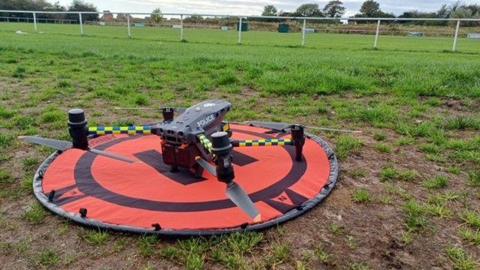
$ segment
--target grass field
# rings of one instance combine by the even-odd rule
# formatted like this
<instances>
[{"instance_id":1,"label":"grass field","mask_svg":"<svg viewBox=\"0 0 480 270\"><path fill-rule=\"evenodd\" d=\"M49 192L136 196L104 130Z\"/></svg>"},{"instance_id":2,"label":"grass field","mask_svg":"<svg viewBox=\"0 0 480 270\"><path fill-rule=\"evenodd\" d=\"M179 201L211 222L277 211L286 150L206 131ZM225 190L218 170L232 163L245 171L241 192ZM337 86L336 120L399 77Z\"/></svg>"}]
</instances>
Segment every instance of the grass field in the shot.
<instances>
[{"instance_id":1,"label":"grass field","mask_svg":"<svg viewBox=\"0 0 480 270\"><path fill-rule=\"evenodd\" d=\"M80 37L78 26L39 26L40 33L32 33L32 24L0 24L0 229L0 264L6 269L38 268L109 269L225 269L365 269L414 268L479 269L480 252L480 43L461 39L458 53L450 53L452 39L428 38L381 37L379 50L372 50L373 36L322 34L308 36L306 48L299 47L300 35L257 32L245 32L243 45L236 45L236 33L210 30L185 30L186 42L178 42L178 33L170 29L134 29L134 39L126 39L126 28L85 26L86 36ZM159 118L158 113L147 111L116 111L115 106L156 108L166 104L187 106L207 98L225 98L233 103L234 109L229 115L229 120L279 120L317 126L363 130L361 135L320 133L332 145L341 160L342 172L340 183L326 202L309 213L278 228L259 233L233 235L219 238L173 240L100 232L79 227L47 212L34 200L31 187L33 172L50 151L21 144L15 137L19 135L34 134L67 139L66 112L71 107L85 107L91 124L146 123ZM15 35L16 30L23 30L27 35Z\"/></svg>"},{"instance_id":2,"label":"grass field","mask_svg":"<svg viewBox=\"0 0 480 270\"><path fill-rule=\"evenodd\" d=\"M444 27L451 32L452 38L440 37L427 37L421 38L384 35L379 38L379 47L388 50L421 51L430 51L437 52L452 50L454 30L452 27ZM306 43L308 48L329 49L369 49L373 47L374 35L334 34L317 33L307 34ZM247 45L280 46L301 46L301 33L280 34L275 32L257 31L251 31L242 33L242 42ZM213 29L207 29L185 28L183 37L188 41L198 43L208 43L234 45L238 42L238 32L234 31L225 32ZM136 39L163 41L180 41L180 29L147 27L143 28L131 27L132 37ZM127 24L123 26L108 26L84 25L84 34L93 37L118 38L123 39L127 38ZM63 24L38 24L38 31L45 34L53 34L80 35L80 25ZM460 37L458 44L458 50L465 53L480 53L480 41ZM10 32L19 30L29 33L34 32L32 23L0 23L0 31Z\"/></svg>"}]
</instances>

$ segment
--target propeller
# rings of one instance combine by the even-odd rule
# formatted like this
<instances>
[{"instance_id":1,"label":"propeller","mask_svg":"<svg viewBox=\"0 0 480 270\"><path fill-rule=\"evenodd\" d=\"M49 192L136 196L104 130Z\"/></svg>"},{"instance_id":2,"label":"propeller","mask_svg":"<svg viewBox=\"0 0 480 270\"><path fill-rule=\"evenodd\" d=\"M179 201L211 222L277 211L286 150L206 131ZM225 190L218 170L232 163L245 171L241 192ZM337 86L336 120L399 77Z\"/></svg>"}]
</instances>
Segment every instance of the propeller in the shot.
<instances>
[{"instance_id":1,"label":"propeller","mask_svg":"<svg viewBox=\"0 0 480 270\"><path fill-rule=\"evenodd\" d=\"M222 182L226 184L226 195L232 202L249 216L255 222L261 221L261 215L257 208L248 195L235 181L234 171L232 161L231 152L232 146L227 132L221 131L223 132L217 132L211 135L212 152L215 161L216 167L215 167L197 155L196 159L197 163L211 174L217 177L218 181Z\"/></svg>"},{"instance_id":2,"label":"propeller","mask_svg":"<svg viewBox=\"0 0 480 270\"><path fill-rule=\"evenodd\" d=\"M278 122L274 122L254 121L247 121L243 123L252 126L264 128L273 130L274 131L282 132L286 132L286 130L291 129L294 125L286 123ZM352 133L362 133L362 131L350 130L341 129L325 128L309 126L302 126L305 128L315 130L319 130L331 132Z\"/></svg>"},{"instance_id":3,"label":"propeller","mask_svg":"<svg viewBox=\"0 0 480 270\"><path fill-rule=\"evenodd\" d=\"M52 139L45 138L37 136L20 136L19 139L28 143L40 145L55 149L55 150L64 151L72 148L73 146L72 142L67 141ZM126 157L116 154L108 152L95 149L89 149L85 151L87 151L98 155L107 157L113 159L129 163L134 163L135 161Z\"/></svg>"},{"instance_id":4,"label":"propeller","mask_svg":"<svg viewBox=\"0 0 480 270\"><path fill-rule=\"evenodd\" d=\"M226 194L229 199L236 205L246 213L256 222L261 221L261 216L255 205L249 197L247 193L235 182L233 181L227 184ZM196 160L199 165L210 173L214 176L217 176L216 168L200 157L196 157Z\"/></svg>"},{"instance_id":5,"label":"propeller","mask_svg":"<svg viewBox=\"0 0 480 270\"><path fill-rule=\"evenodd\" d=\"M217 176L216 168L210 164L205 160L198 156L195 158L197 163L203 168L208 171L211 175L216 176Z\"/></svg>"},{"instance_id":6,"label":"propeller","mask_svg":"<svg viewBox=\"0 0 480 270\"><path fill-rule=\"evenodd\" d=\"M152 108L144 107L114 107L115 110L135 110L152 111L161 111L166 108L171 108L169 107ZM186 108L173 108L176 113L180 113L180 114L186 111Z\"/></svg>"},{"instance_id":7,"label":"propeller","mask_svg":"<svg viewBox=\"0 0 480 270\"><path fill-rule=\"evenodd\" d=\"M255 205L252 201L248 195L236 182L233 181L227 184L226 194L231 201L240 208L252 218L255 223L261 221L261 215Z\"/></svg>"}]
</instances>

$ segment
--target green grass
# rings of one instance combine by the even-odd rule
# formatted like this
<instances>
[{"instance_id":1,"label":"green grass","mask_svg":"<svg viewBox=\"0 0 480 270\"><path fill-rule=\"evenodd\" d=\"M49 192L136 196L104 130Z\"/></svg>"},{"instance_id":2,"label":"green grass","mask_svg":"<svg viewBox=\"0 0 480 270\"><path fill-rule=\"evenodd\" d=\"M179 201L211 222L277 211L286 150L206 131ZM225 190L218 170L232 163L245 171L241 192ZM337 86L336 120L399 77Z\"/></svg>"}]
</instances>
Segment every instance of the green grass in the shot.
<instances>
[{"instance_id":1,"label":"green grass","mask_svg":"<svg viewBox=\"0 0 480 270\"><path fill-rule=\"evenodd\" d=\"M157 241L157 237L155 236L143 236L139 241L139 246L140 254L145 257L151 257L156 251L155 244L156 246Z\"/></svg>"},{"instance_id":2,"label":"green grass","mask_svg":"<svg viewBox=\"0 0 480 270\"><path fill-rule=\"evenodd\" d=\"M381 153L391 154L390 153L392 152L392 148L389 146L385 144L381 143L376 145L375 146L376 150Z\"/></svg>"},{"instance_id":3,"label":"green grass","mask_svg":"<svg viewBox=\"0 0 480 270\"><path fill-rule=\"evenodd\" d=\"M165 258L182 265L188 269L202 269L208 261L213 261L229 269L241 269L248 268L247 257L253 254L255 249L263 240L263 234L259 233L235 233L230 235L215 237L209 239L197 238L179 241L174 245L161 250L160 255ZM155 253L154 246L157 240L153 237L145 237L140 240L139 247L142 255L146 257L151 257ZM270 264L272 259L269 257L264 259Z\"/></svg>"},{"instance_id":4,"label":"green grass","mask_svg":"<svg viewBox=\"0 0 480 270\"><path fill-rule=\"evenodd\" d=\"M472 186L476 187L480 187L480 172L474 171L469 174L469 181Z\"/></svg>"},{"instance_id":5,"label":"green grass","mask_svg":"<svg viewBox=\"0 0 480 270\"><path fill-rule=\"evenodd\" d=\"M315 249L315 255L321 263L325 264L329 264L333 259L331 254L330 254L325 250L321 247L317 247L319 248Z\"/></svg>"},{"instance_id":6,"label":"green grass","mask_svg":"<svg viewBox=\"0 0 480 270\"><path fill-rule=\"evenodd\" d=\"M367 203L371 201L370 194L368 190L364 189L359 189L355 191L352 197L352 200L357 203Z\"/></svg>"},{"instance_id":7,"label":"green grass","mask_svg":"<svg viewBox=\"0 0 480 270\"><path fill-rule=\"evenodd\" d=\"M13 141L13 137L7 134L0 134L0 147L2 148L6 148L12 145Z\"/></svg>"},{"instance_id":8,"label":"green grass","mask_svg":"<svg viewBox=\"0 0 480 270\"><path fill-rule=\"evenodd\" d=\"M458 270L472 270L477 269L478 265L479 264L461 248L457 247L451 247L446 250L446 252L448 257L449 257L453 264L453 269Z\"/></svg>"},{"instance_id":9,"label":"green grass","mask_svg":"<svg viewBox=\"0 0 480 270\"><path fill-rule=\"evenodd\" d=\"M8 185L13 184L15 180L14 179L9 173L3 170L0 170L0 186L4 185Z\"/></svg>"},{"instance_id":10,"label":"green grass","mask_svg":"<svg viewBox=\"0 0 480 270\"><path fill-rule=\"evenodd\" d=\"M349 155L357 153L361 150L362 146L363 145L361 141L356 138L349 136L340 136L336 143L336 152L337 156L341 159L346 159Z\"/></svg>"},{"instance_id":11,"label":"green grass","mask_svg":"<svg viewBox=\"0 0 480 270\"><path fill-rule=\"evenodd\" d=\"M474 230L467 228L463 228L459 230L459 233L462 238L462 239L480 247L480 229Z\"/></svg>"},{"instance_id":12,"label":"green grass","mask_svg":"<svg viewBox=\"0 0 480 270\"><path fill-rule=\"evenodd\" d=\"M59 255L54 250L48 249L46 249L40 253L38 259L38 263L43 266L49 268L47 267L52 267L60 263L61 259Z\"/></svg>"},{"instance_id":13,"label":"green grass","mask_svg":"<svg viewBox=\"0 0 480 270\"><path fill-rule=\"evenodd\" d=\"M478 96L480 93L475 80L464 80L464 78L478 78L474 60L478 55L455 55L438 53L442 50L432 50L433 54L423 47L411 57L401 52L392 52L386 44L384 49L375 51L366 49L370 47L368 43L358 46L355 41L369 40L368 36L329 34L312 36L311 48L295 48L281 47L283 36L275 33L251 32L246 34L246 44L251 46L238 46L228 42L223 43L224 32L209 30L192 30L190 43L179 43L169 36L176 31L167 29L155 30L151 37L167 41L160 43L148 40L149 29L139 31L146 34L133 41L117 37L114 44L110 41L125 29L110 27L92 27L92 33L82 38L75 35L58 35L54 30L50 33L19 36L8 30L17 28L15 24L2 24L0 28L1 46L8 50L14 48L38 51L60 53L85 58L86 64L98 55L117 58L119 56L159 60L166 63L178 62L175 69L191 71L191 63L186 64L185 59L197 58L197 63L204 67L208 67L225 65L225 69L218 74L214 84L207 84L206 87L215 86L228 87L242 82L253 85L271 93L282 94L325 94L356 90L363 92L380 92L393 90L401 95L470 96ZM395 119L395 110L382 104L359 110L356 117L374 124L382 125ZM397 46L399 50L410 47L411 39L394 37L391 44ZM339 58L345 58L359 50L363 56L343 62ZM328 50L328 54L318 54L313 48L323 48ZM237 61L244 62L236 66L241 68L243 74L239 74L233 67ZM276 57L286 52L296 52L290 56ZM95 50L88 49L87 44L96 43ZM422 74L432 79L424 80L416 74ZM28 67L25 72L19 72L28 78L29 71ZM65 44L58 44L52 40L64 40ZM272 64L267 64L273 56L277 60ZM449 65L445 65L444 56L450 59ZM336 51L331 48L328 43L337 45ZM182 52L181 57L176 56L179 47ZM224 54L229 51L228 57L217 57ZM72 27L72 33L76 32L78 28ZM291 34L292 39L297 38L296 34ZM420 65L425 59L428 64ZM256 65L245 64L254 61ZM197 71L201 72L204 68L200 67ZM227 33L233 37L236 33ZM69 26L64 26L68 33ZM416 40L412 45L418 45ZM52 65L58 65L54 60ZM203 83L203 77L198 82ZM428 45L429 39L424 40ZM337 48L340 44L343 49ZM220 44L207 44L211 42ZM316 45L317 39L320 44Z\"/></svg>"},{"instance_id":14,"label":"green grass","mask_svg":"<svg viewBox=\"0 0 480 270\"><path fill-rule=\"evenodd\" d=\"M419 231L423 229L427 226L428 222L425 211L424 207L416 201L415 200L411 200L405 204L404 209L405 217L406 215L405 224L406 226L409 231Z\"/></svg>"},{"instance_id":15,"label":"green grass","mask_svg":"<svg viewBox=\"0 0 480 270\"><path fill-rule=\"evenodd\" d=\"M473 211L467 210L462 214L462 218L465 223L473 227L473 228L480 229L480 213Z\"/></svg>"},{"instance_id":16,"label":"green grass","mask_svg":"<svg viewBox=\"0 0 480 270\"><path fill-rule=\"evenodd\" d=\"M98 230L88 230L82 238L89 244L93 246L100 246L106 244L106 243L109 239L109 235L107 232Z\"/></svg>"},{"instance_id":17,"label":"green grass","mask_svg":"<svg viewBox=\"0 0 480 270\"><path fill-rule=\"evenodd\" d=\"M423 185L427 188L430 189L439 189L447 187L449 181L447 177L443 176L437 176L437 177L424 181Z\"/></svg>"},{"instance_id":18,"label":"green grass","mask_svg":"<svg viewBox=\"0 0 480 270\"><path fill-rule=\"evenodd\" d=\"M418 177L418 173L414 170L403 170L401 171L391 166L390 166L383 168L380 172L380 180L383 182L393 181L397 180L411 182L409 181L413 181Z\"/></svg>"},{"instance_id":19,"label":"green grass","mask_svg":"<svg viewBox=\"0 0 480 270\"><path fill-rule=\"evenodd\" d=\"M44 208L38 203L36 203L28 209L24 214L24 218L29 222L33 224L42 224L46 216L46 212Z\"/></svg>"},{"instance_id":20,"label":"green grass","mask_svg":"<svg viewBox=\"0 0 480 270\"><path fill-rule=\"evenodd\" d=\"M446 119L445 123L445 127L448 129L452 129L463 130L467 129L480 130L480 119L472 117L458 117L454 118Z\"/></svg>"}]
</instances>

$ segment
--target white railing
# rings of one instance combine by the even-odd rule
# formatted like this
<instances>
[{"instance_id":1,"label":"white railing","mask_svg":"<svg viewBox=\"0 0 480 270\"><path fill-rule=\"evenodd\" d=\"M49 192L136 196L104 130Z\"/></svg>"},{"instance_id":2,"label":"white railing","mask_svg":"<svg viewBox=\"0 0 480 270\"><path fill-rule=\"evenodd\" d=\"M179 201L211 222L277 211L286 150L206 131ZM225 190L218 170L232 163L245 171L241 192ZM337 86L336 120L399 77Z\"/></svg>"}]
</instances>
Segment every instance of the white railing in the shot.
<instances>
[{"instance_id":1,"label":"white railing","mask_svg":"<svg viewBox=\"0 0 480 270\"><path fill-rule=\"evenodd\" d=\"M69 20L70 23L79 23L80 30L80 34L84 36L84 28L83 15L102 15L106 14L117 15L125 15L127 22L127 35L130 39L132 35L131 29L130 16L135 15L140 16L157 15L169 17L180 17L180 40L184 41L184 19L191 16L223 18L234 18L238 19L239 25L237 30L242 30L242 22L247 19L266 19L289 20L295 20L303 22L301 40L301 45L305 47L306 41L306 37L307 21L368 21L377 23L373 47L377 49L379 41L381 22L413 22L417 21L430 22L456 22L455 32L453 38L453 42L452 51L456 52L460 27L462 22L480 22L480 18L373 18L351 17L341 17L337 18L329 17L298 17L276 16L237 15L211 14L173 13L163 13L159 14L132 12L111 12L107 13L101 12L86 12L52 11L34 11L12 10L0 10L0 13L11 13L32 14L32 18L18 17L24 19L32 19L35 31L38 31L38 23L41 19L37 19L37 14L78 14L78 21L73 20ZM238 31L238 43L242 44L242 31ZM44 20L56 20L54 19L42 19Z\"/></svg>"}]
</instances>

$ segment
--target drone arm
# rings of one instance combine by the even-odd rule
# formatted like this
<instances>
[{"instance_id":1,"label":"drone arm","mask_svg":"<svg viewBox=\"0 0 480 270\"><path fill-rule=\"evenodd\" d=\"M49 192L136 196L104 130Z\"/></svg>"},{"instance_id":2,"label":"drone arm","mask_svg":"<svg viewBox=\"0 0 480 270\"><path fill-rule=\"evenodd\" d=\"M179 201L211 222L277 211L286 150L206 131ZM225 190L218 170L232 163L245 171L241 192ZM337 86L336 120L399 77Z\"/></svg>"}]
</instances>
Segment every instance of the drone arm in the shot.
<instances>
[{"instance_id":1,"label":"drone arm","mask_svg":"<svg viewBox=\"0 0 480 270\"><path fill-rule=\"evenodd\" d=\"M291 139L271 139L255 140L235 141L235 140L231 142L233 147L247 147L270 146L280 146L291 145L295 146L295 161L302 161L303 152L303 148L305 144L305 138L304 127L299 125L292 125L289 127L291 134Z\"/></svg>"},{"instance_id":2,"label":"drone arm","mask_svg":"<svg viewBox=\"0 0 480 270\"><path fill-rule=\"evenodd\" d=\"M233 140L232 142L232 146L235 147L256 147L273 146L277 146L294 145L294 142L290 139L263 139L261 140Z\"/></svg>"},{"instance_id":3,"label":"drone arm","mask_svg":"<svg viewBox=\"0 0 480 270\"><path fill-rule=\"evenodd\" d=\"M110 135L112 134L117 135L121 134L136 135L151 135L152 133L152 126L151 126L145 125L147 126L122 126L118 127L104 126L92 126L88 128L88 131L89 135L99 136Z\"/></svg>"}]
</instances>

